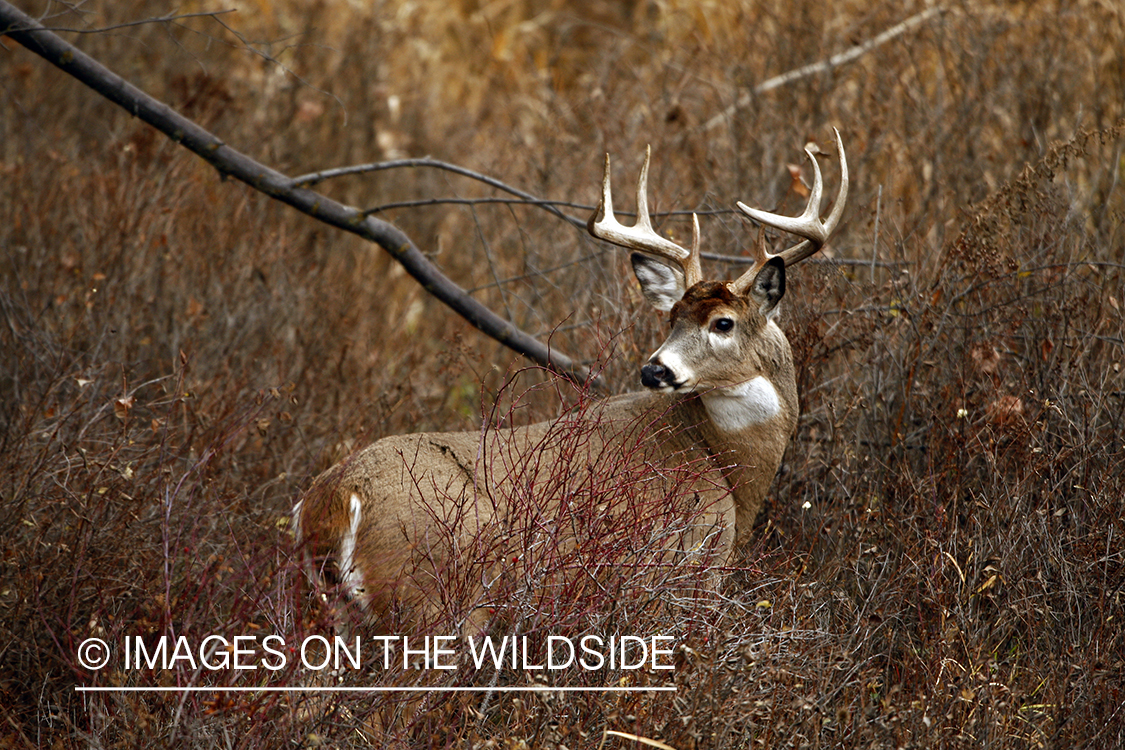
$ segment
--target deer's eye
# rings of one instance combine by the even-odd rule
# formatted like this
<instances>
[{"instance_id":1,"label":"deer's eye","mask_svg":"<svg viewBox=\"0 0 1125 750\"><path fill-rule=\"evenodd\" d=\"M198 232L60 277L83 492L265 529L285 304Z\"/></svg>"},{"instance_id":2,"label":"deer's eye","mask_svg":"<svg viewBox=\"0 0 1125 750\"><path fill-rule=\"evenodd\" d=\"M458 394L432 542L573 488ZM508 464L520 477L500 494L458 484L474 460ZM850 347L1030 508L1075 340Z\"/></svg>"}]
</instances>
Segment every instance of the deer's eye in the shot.
<instances>
[{"instance_id":1,"label":"deer's eye","mask_svg":"<svg viewBox=\"0 0 1125 750\"><path fill-rule=\"evenodd\" d=\"M711 327L713 331L724 333L730 332L734 326L734 321L727 317L721 317L712 322Z\"/></svg>"}]
</instances>

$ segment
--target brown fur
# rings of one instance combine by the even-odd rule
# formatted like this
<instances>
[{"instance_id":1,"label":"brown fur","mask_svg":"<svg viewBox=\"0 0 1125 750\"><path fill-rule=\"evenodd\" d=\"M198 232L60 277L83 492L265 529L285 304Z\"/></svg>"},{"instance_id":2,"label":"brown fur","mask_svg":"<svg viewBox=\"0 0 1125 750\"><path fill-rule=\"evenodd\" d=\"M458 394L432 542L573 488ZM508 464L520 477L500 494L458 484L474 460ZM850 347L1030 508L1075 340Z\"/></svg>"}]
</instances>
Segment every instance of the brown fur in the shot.
<instances>
[{"instance_id":1,"label":"brown fur","mask_svg":"<svg viewBox=\"0 0 1125 750\"><path fill-rule=\"evenodd\" d=\"M502 537L512 499L524 486L537 488L543 518L557 518L562 499L549 493L557 474L591 471L625 455L640 470L651 471L657 483L690 465L693 489L706 511L695 528L686 533L681 549L688 549L718 528L722 561L748 536L797 421L798 406L791 352L783 334L760 314L755 299L733 295L724 283L702 282L691 288L673 310L671 341L700 334L717 310L738 318L740 336L738 361L693 362L706 375L700 391L765 377L775 388L781 408L771 420L731 433L718 430L699 396L647 391L613 397L554 421L508 430L402 435L382 439L318 476L295 511L297 527L311 556L328 572L340 564L351 520L350 505L353 494L363 507L351 564L362 574L364 591L357 594L380 629L391 630L425 619L436 604L436 594L450 570L482 551L510 561ZM468 613L475 606L470 595L465 616L481 625L483 615ZM569 444L578 435L582 445Z\"/></svg>"},{"instance_id":2,"label":"brown fur","mask_svg":"<svg viewBox=\"0 0 1125 750\"><path fill-rule=\"evenodd\" d=\"M746 303L731 292L724 282L704 281L689 288L681 300L674 305L670 314L670 322L674 326L678 319L684 318L693 322L700 326L705 326L718 310L744 308Z\"/></svg>"}]
</instances>

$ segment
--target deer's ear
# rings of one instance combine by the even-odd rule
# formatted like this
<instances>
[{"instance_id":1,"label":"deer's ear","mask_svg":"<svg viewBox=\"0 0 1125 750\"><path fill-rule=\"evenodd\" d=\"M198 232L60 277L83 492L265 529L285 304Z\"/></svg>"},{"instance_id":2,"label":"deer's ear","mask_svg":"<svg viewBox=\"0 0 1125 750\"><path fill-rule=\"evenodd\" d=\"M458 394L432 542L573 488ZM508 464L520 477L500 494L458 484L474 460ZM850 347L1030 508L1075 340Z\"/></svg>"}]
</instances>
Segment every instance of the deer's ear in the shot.
<instances>
[{"instance_id":1,"label":"deer's ear","mask_svg":"<svg viewBox=\"0 0 1125 750\"><path fill-rule=\"evenodd\" d=\"M656 309L665 312L670 311L675 303L681 299L685 291L685 278L682 270L647 254L633 253L630 260L646 301Z\"/></svg>"},{"instance_id":2,"label":"deer's ear","mask_svg":"<svg viewBox=\"0 0 1125 750\"><path fill-rule=\"evenodd\" d=\"M785 292L785 263L780 257L772 257L760 270L755 277L749 290L749 296L758 303L761 314L768 319L777 314L777 307Z\"/></svg>"}]
</instances>

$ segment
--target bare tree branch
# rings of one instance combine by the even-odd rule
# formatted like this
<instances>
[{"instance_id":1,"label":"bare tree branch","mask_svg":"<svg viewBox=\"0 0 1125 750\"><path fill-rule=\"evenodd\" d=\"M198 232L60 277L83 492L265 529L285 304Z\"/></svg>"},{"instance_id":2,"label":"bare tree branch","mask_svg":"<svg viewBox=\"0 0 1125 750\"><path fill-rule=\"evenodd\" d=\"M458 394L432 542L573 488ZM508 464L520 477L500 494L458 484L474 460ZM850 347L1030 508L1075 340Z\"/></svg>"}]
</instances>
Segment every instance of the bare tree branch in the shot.
<instances>
[{"instance_id":1,"label":"bare tree branch","mask_svg":"<svg viewBox=\"0 0 1125 750\"><path fill-rule=\"evenodd\" d=\"M207 161L224 177L231 177L322 222L365 238L386 250L429 292L487 335L537 363L575 381L585 382L590 376L589 370L562 353L541 342L487 308L441 272L414 244L408 236L392 224L372 217L305 187L298 182L228 146L212 133L132 85L7 2L0 0L0 35L9 37Z\"/></svg>"},{"instance_id":2,"label":"bare tree branch","mask_svg":"<svg viewBox=\"0 0 1125 750\"><path fill-rule=\"evenodd\" d=\"M798 68L773 77L755 86L750 93L743 94L736 103L708 120L703 126L703 130L710 130L722 124L733 116L738 109L748 105L753 95L758 95L808 76L829 71L853 60L891 40L906 33L937 15L944 13L946 9L941 6L935 6L919 13L893 26L876 36L841 53L832 56L827 59Z\"/></svg>"}]
</instances>

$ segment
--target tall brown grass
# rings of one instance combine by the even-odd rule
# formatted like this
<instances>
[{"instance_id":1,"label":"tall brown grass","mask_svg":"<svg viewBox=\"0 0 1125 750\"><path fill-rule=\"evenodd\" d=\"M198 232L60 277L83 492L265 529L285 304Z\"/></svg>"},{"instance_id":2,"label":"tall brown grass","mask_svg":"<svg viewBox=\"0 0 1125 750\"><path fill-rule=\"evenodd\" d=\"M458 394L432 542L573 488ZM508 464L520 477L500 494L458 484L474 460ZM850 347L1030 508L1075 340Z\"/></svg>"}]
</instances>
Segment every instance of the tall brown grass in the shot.
<instances>
[{"instance_id":1,"label":"tall brown grass","mask_svg":"<svg viewBox=\"0 0 1125 750\"><path fill-rule=\"evenodd\" d=\"M80 668L75 649L86 637L282 633L293 643L356 615L331 591L314 591L297 572L284 514L315 474L356 447L391 432L473 428L497 415L547 419L586 396L530 370L511 381L513 356L447 312L379 252L219 178L196 160L10 42L0 52L0 645L0 739L9 746L209 746L598 747L608 729L686 747L1112 747L1125 744L1125 558L1125 440L1122 193L1125 19L1112 3L949 3L937 18L837 69L746 98L758 82L845 50L925 9L924 3L639 2L361 3L256 0L220 17L114 28L172 10L158 2L35 3L18 3L57 28L106 30L69 37L116 71L251 154L292 174L404 155L442 157L560 202L593 203L604 151L631 176L647 143L654 151L650 190L663 232L685 233L682 211L702 212L706 251L736 256L752 234L729 210L735 200L793 212L803 201L787 167L807 141L842 129L853 176L851 205L823 263L793 271L782 321L797 356L803 416L754 544L719 595L678 600L673 586L652 607L585 594L546 600L541 586L513 599L513 624L546 614L579 631L628 611L632 628L676 635L675 693L432 696L392 721L400 696L336 694L322 699L248 693L76 695L74 685L298 684L310 677L295 667L264 676ZM480 203L383 210L463 285L518 324L603 369L618 391L636 387L636 366L658 342L664 322L645 308L620 254L533 206ZM365 209L415 199L491 197L483 186L442 172L413 170L339 179L321 188ZM422 675L343 672L332 685L410 685ZM527 672L489 673L482 684L526 684ZM513 625L512 631L543 638L549 629ZM591 679L604 685L630 675L601 672ZM661 685L665 674L632 675Z\"/></svg>"}]
</instances>

